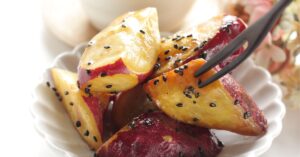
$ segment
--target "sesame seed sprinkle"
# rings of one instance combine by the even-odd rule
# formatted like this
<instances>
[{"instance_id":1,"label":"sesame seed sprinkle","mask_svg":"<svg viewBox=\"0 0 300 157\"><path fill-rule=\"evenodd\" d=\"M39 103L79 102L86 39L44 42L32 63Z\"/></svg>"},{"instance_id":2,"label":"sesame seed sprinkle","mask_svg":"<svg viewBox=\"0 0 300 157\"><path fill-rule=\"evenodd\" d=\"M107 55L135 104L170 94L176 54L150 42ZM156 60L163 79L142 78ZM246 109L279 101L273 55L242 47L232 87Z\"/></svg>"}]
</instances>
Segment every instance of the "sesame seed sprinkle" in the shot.
<instances>
[{"instance_id":1,"label":"sesame seed sprinkle","mask_svg":"<svg viewBox=\"0 0 300 157\"><path fill-rule=\"evenodd\" d=\"M75 127L81 127L81 122L80 121L76 121L75 125L77 126Z\"/></svg>"},{"instance_id":2,"label":"sesame seed sprinkle","mask_svg":"<svg viewBox=\"0 0 300 157\"><path fill-rule=\"evenodd\" d=\"M104 46L105 49L110 49L112 47L108 46Z\"/></svg>"},{"instance_id":3,"label":"sesame seed sprinkle","mask_svg":"<svg viewBox=\"0 0 300 157\"><path fill-rule=\"evenodd\" d=\"M140 33L145 34L145 31L144 30L140 30Z\"/></svg>"},{"instance_id":4,"label":"sesame seed sprinkle","mask_svg":"<svg viewBox=\"0 0 300 157\"><path fill-rule=\"evenodd\" d=\"M179 107L183 107L183 104L181 103L177 103L176 106Z\"/></svg>"},{"instance_id":5,"label":"sesame seed sprinkle","mask_svg":"<svg viewBox=\"0 0 300 157\"><path fill-rule=\"evenodd\" d=\"M106 85L106 88L111 88L113 86L111 85Z\"/></svg>"},{"instance_id":6,"label":"sesame seed sprinkle","mask_svg":"<svg viewBox=\"0 0 300 157\"><path fill-rule=\"evenodd\" d=\"M157 85L159 82L159 80L154 80L153 84L154 82L154 85Z\"/></svg>"}]
</instances>

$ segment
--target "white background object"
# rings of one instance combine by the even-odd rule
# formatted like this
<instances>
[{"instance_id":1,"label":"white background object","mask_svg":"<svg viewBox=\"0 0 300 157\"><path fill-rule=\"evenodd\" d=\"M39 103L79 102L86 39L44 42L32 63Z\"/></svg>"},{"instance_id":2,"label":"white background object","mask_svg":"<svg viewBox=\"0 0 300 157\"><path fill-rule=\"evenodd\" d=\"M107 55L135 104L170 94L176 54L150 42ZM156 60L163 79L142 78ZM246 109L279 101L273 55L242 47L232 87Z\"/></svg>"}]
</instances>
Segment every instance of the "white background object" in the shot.
<instances>
[{"instance_id":1,"label":"white background object","mask_svg":"<svg viewBox=\"0 0 300 157\"><path fill-rule=\"evenodd\" d=\"M31 93L35 84L38 82L43 70L51 64L56 56L60 53L67 50L73 49L62 43L48 31L43 23L40 4L40 0L10 0L8 1L0 1L0 29L1 55L0 68L1 72L0 79L1 84L0 97L1 102L0 117L0 156L5 157L64 157L63 153L49 146L36 132L33 126L33 120L29 111L29 106L32 102ZM274 142L270 150L261 157L296 157L300 156L300 133L300 110L296 110L288 109L284 121L283 130L280 136Z\"/></svg>"}]
</instances>

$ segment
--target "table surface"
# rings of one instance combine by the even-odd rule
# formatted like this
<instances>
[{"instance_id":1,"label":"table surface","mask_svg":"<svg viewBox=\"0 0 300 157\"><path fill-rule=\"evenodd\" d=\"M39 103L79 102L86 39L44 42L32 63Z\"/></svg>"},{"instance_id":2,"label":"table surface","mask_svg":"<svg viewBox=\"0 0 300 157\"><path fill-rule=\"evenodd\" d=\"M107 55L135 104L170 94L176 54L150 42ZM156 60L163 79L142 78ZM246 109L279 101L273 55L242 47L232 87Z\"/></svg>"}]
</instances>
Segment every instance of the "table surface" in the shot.
<instances>
[{"instance_id":1,"label":"table surface","mask_svg":"<svg viewBox=\"0 0 300 157\"><path fill-rule=\"evenodd\" d=\"M0 17L1 21L0 38L4 50L0 53L1 57L0 66L2 74L0 78L1 86L1 103L0 117L1 121L0 130L0 156L52 157L63 157L62 153L48 145L36 132L33 126L33 122L29 110L29 106L32 102L31 92L36 81L38 81L43 70L48 67L56 56L61 52L73 49L59 41L46 29L42 19L40 4L40 0L30 0L24 1L20 0L0 1ZM297 149L300 144L300 116L300 110L296 110L288 109L284 121L282 134L276 139L271 148L263 157L300 156L300 149Z\"/></svg>"}]
</instances>

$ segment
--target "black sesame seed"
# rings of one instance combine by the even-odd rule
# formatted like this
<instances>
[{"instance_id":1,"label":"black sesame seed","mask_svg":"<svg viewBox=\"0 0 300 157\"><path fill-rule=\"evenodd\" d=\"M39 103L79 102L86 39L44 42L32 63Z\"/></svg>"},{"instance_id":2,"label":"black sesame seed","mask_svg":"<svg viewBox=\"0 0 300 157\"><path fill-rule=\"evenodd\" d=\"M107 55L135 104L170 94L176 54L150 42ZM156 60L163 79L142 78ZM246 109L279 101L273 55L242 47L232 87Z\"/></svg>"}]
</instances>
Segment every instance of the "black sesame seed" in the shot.
<instances>
[{"instance_id":1,"label":"black sesame seed","mask_svg":"<svg viewBox=\"0 0 300 157\"><path fill-rule=\"evenodd\" d=\"M91 71L92 70L86 70L87 74L90 75Z\"/></svg>"},{"instance_id":2,"label":"black sesame seed","mask_svg":"<svg viewBox=\"0 0 300 157\"><path fill-rule=\"evenodd\" d=\"M98 141L96 136L93 136L94 141L97 142Z\"/></svg>"},{"instance_id":3,"label":"black sesame seed","mask_svg":"<svg viewBox=\"0 0 300 157\"><path fill-rule=\"evenodd\" d=\"M140 33L145 34L145 31L144 30L140 30Z\"/></svg>"},{"instance_id":4,"label":"black sesame seed","mask_svg":"<svg viewBox=\"0 0 300 157\"><path fill-rule=\"evenodd\" d=\"M106 85L106 88L111 88L113 86L111 85Z\"/></svg>"},{"instance_id":5,"label":"black sesame seed","mask_svg":"<svg viewBox=\"0 0 300 157\"><path fill-rule=\"evenodd\" d=\"M169 61L171 58L171 56L169 56L164 59L167 61Z\"/></svg>"},{"instance_id":6,"label":"black sesame seed","mask_svg":"<svg viewBox=\"0 0 300 157\"><path fill-rule=\"evenodd\" d=\"M208 105L211 107L215 107L218 106L214 103L212 102Z\"/></svg>"},{"instance_id":7,"label":"black sesame seed","mask_svg":"<svg viewBox=\"0 0 300 157\"><path fill-rule=\"evenodd\" d=\"M122 28L126 28L126 25L122 24L121 26Z\"/></svg>"},{"instance_id":8,"label":"black sesame seed","mask_svg":"<svg viewBox=\"0 0 300 157\"><path fill-rule=\"evenodd\" d=\"M183 68L186 69L188 68L188 65L184 65Z\"/></svg>"},{"instance_id":9,"label":"black sesame seed","mask_svg":"<svg viewBox=\"0 0 300 157\"><path fill-rule=\"evenodd\" d=\"M184 47L183 46L179 46L178 49L178 50L182 50Z\"/></svg>"},{"instance_id":10,"label":"black sesame seed","mask_svg":"<svg viewBox=\"0 0 300 157\"><path fill-rule=\"evenodd\" d=\"M104 46L105 49L110 49L110 46Z\"/></svg>"},{"instance_id":11,"label":"black sesame seed","mask_svg":"<svg viewBox=\"0 0 300 157\"><path fill-rule=\"evenodd\" d=\"M165 83L167 81L167 77L163 74L162 77L162 79Z\"/></svg>"},{"instance_id":12,"label":"black sesame seed","mask_svg":"<svg viewBox=\"0 0 300 157\"><path fill-rule=\"evenodd\" d=\"M181 103L177 103L176 106L179 107L183 107L183 104Z\"/></svg>"},{"instance_id":13,"label":"black sesame seed","mask_svg":"<svg viewBox=\"0 0 300 157\"><path fill-rule=\"evenodd\" d=\"M251 113L249 112L245 112L243 116L245 120L246 119L247 119L251 117Z\"/></svg>"},{"instance_id":14,"label":"black sesame seed","mask_svg":"<svg viewBox=\"0 0 300 157\"><path fill-rule=\"evenodd\" d=\"M154 82L154 85L157 85L159 82L159 80L154 80L153 84Z\"/></svg>"},{"instance_id":15,"label":"black sesame seed","mask_svg":"<svg viewBox=\"0 0 300 157\"><path fill-rule=\"evenodd\" d=\"M84 134L84 136L89 136L89 131L87 129Z\"/></svg>"},{"instance_id":16,"label":"black sesame seed","mask_svg":"<svg viewBox=\"0 0 300 157\"><path fill-rule=\"evenodd\" d=\"M67 91L66 90L64 94L66 95L69 95L69 92Z\"/></svg>"},{"instance_id":17,"label":"black sesame seed","mask_svg":"<svg viewBox=\"0 0 300 157\"><path fill-rule=\"evenodd\" d=\"M199 119L195 117L191 120L193 120L193 122L197 122Z\"/></svg>"},{"instance_id":18,"label":"black sesame seed","mask_svg":"<svg viewBox=\"0 0 300 157\"><path fill-rule=\"evenodd\" d=\"M90 84L86 86L89 88L91 88L93 86Z\"/></svg>"},{"instance_id":19,"label":"black sesame seed","mask_svg":"<svg viewBox=\"0 0 300 157\"><path fill-rule=\"evenodd\" d=\"M181 59L177 59L176 58L175 63L180 63L182 60Z\"/></svg>"},{"instance_id":20,"label":"black sesame seed","mask_svg":"<svg viewBox=\"0 0 300 157\"><path fill-rule=\"evenodd\" d=\"M196 101L193 101L193 104L196 104Z\"/></svg>"},{"instance_id":21,"label":"black sesame seed","mask_svg":"<svg viewBox=\"0 0 300 157\"><path fill-rule=\"evenodd\" d=\"M178 49L178 45L176 43L173 47L176 49Z\"/></svg>"},{"instance_id":22,"label":"black sesame seed","mask_svg":"<svg viewBox=\"0 0 300 157\"><path fill-rule=\"evenodd\" d=\"M81 123L82 122L78 121L75 123L76 127L81 127Z\"/></svg>"},{"instance_id":23,"label":"black sesame seed","mask_svg":"<svg viewBox=\"0 0 300 157\"><path fill-rule=\"evenodd\" d=\"M182 50L183 51L187 51L189 49L187 47L183 47Z\"/></svg>"},{"instance_id":24,"label":"black sesame seed","mask_svg":"<svg viewBox=\"0 0 300 157\"><path fill-rule=\"evenodd\" d=\"M239 105L240 103L240 101L236 99L234 102L234 105Z\"/></svg>"},{"instance_id":25,"label":"black sesame seed","mask_svg":"<svg viewBox=\"0 0 300 157\"><path fill-rule=\"evenodd\" d=\"M90 88L85 88L84 91L87 95L88 94L90 93Z\"/></svg>"},{"instance_id":26,"label":"black sesame seed","mask_svg":"<svg viewBox=\"0 0 300 157\"><path fill-rule=\"evenodd\" d=\"M191 34L187 35L187 37L194 37L192 36L194 35Z\"/></svg>"},{"instance_id":27,"label":"black sesame seed","mask_svg":"<svg viewBox=\"0 0 300 157\"><path fill-rule=\"evenodd\" d=\"M107 76L107 73L106 72L102 72L101 71L100 76L103 77Z\"/></svg>"},{"instance_id":28,"label":"black sesame seed","mask_svg":"<svg viewBox=\"0 0 300 157\"><path fill-rule=\"evenodd\" d=\"M93 63L89 62L88 61L87 65L91 65Z\"/></svg>"},{"instance_id":29,"label":"black sesame seed","mask_svg":"<svg viewBox=\"0 0 300 157\"><path fill-rule=\"evenodd\" d=\"M200 58L206 59L207 57L207 53L203 53L199 55L199 59Z\"/></svg>"},{"instance_id":30,"label":"black sesame seed","mask_svg":"<svg viewBox=\"0 0 300 157\"><path fill-rule=\"evenodd\" d=\"M195 93L195 98L198 98L200 95L200 93L198 92Z\"/></svg>"},{"instance_id":31,"label":"black sesame seed","mask_svg":"<svg viewBox=\"0 0 300 157\"><path fill-rule=\"evenodd\" d=\"M165 55L169 54L170 50L166 50L164 53Z\"/></svg>"},{"instance_id":32,"label":"black sesame seed","mask_svg":"<svg viewBox=\"0 0 300 157\"><path fill-rule=\"evenodd\" d=\"M52 89L53 91L57 91L57 90L54 86Z\"/></svg>"},{"instance_id":33,"label":"black sesame seed","mask_svg":"<svg viewBox=\"0 0 300 157\"><path fill-rule=\"evenodd\" d=\"M71 107L72 106L75 104L72 102L69 103Z\"/></svg>"},{"instance_id":34,"label":"black sesame seed","mask_svg":"<svg viewBox=\"0 0 300 157\"><path fill-rule=\"evenodd\" d=\"M129 128L134 129L136 126L135 120L132 121L128 124Z\"/></svg>"},{"instance_id":35,"label":"black sesame seed","mask_svg":"<svg viewBox=\"0 0 300 157\"><path fill-rule=\"evenodd\" d=\"M64 98L60 97L58 99L61 103L63 99Z\"/></svg>"},{"instance_id":36,"label":"black sesame seed","mask_svg":"<svg viewBox=\"0 0 300 157\"><path fill-rule=\"evenodd\" d=\"M154 66L154 71L157 71L160 67L161 66L160 63L156 63Z\"/></svg>"},{"instance_id":37,"label":"black sesame seed","mask_svg":"<svg viewBox=\"0 0 300 157\"><path fill-rule=\"evenodd\" d=\"M144 125L149 126L153 125L153 121L150 119L148 118L144 120L143 123Z\"/></svg>"},{"instance_id":38,"label":"black sesame seed","mask_svg":"<svg viewBox=\"0 0 300 157\"><path fill-rule=\"evenodd\" d=\"M50 86L50 82L46 82L46 84L49 88Z\"/></svg>"},{"instance_id":39,"label":"black sesame seed","mask_svg":"<svg viewBox=\"0 0 300 157\"><path fill-rule=\"evenodd\" d=\"M198 51L198 50L201 48L198 47L194 48L194 52Z\"/></svg>"}]
</instances>

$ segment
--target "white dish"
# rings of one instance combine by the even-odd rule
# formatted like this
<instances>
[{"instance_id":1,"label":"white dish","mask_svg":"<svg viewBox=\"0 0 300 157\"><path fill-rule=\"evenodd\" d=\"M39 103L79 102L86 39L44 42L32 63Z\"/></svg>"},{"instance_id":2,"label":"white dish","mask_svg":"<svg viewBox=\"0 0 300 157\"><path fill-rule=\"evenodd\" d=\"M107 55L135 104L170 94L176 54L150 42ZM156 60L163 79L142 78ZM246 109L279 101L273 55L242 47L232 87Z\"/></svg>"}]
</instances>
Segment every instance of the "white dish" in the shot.
<instances>
[{"instance_id":1,"label":"white dish","mask_svg":"<svg viewBox=\"0 0 300 157\"><path fill-rule=\"evenodd\" d=\"M219 157L256 157L267 151L270 147L274 138L278 136L282 128L282 122L285 112L285 107L281 100L282 95L278 86L272 82L270 74L265 70L256 66L249 58L233 72L233 76L238 82L242 84L248 93L253 97L259 108L263 110L268 121L269 127L267 132L264 136L258 137L247 137L224 131L215 131L218 137L224 142L225 146ZM34 120L35 128L46 141L52 146L64 152L66 157L92 157L93 153L81 138L73 126L69 118L62 105L57 100L51 91L46 87L46 78L43 77L42 81L37 84L34 93L35 102L31 106L31 110ZM51 67L57 67L76 72L83 45L80 45L71 52L65 52L58 56Z\"/></svg>"}]
</instances>

